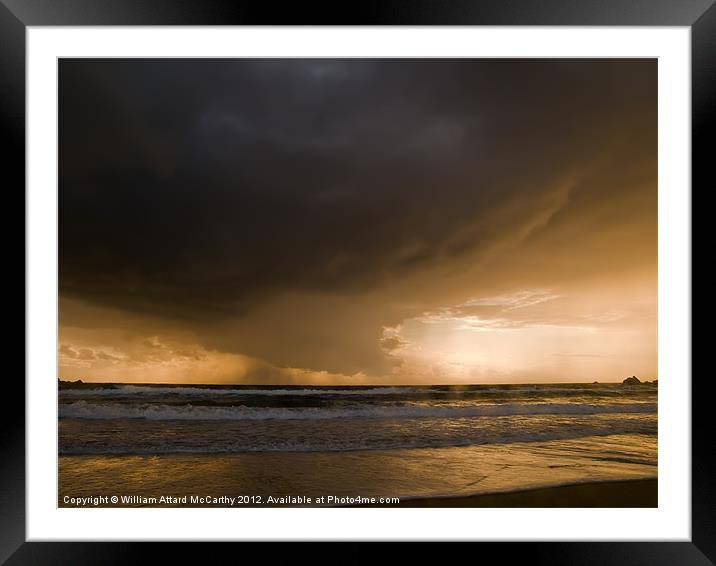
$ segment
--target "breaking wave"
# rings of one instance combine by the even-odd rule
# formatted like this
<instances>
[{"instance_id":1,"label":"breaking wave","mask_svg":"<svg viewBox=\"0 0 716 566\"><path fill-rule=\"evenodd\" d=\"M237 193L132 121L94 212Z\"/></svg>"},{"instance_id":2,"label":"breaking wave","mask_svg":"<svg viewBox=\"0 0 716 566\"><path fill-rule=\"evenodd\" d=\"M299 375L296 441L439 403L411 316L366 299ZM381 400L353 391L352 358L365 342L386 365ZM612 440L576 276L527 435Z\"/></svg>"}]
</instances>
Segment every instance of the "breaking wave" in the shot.
<instances>
[{"instance_id":1,"label":"breaking wave","mask_svg":"<svg viewBox=\"0 0 716 566\"><path fill-rule=\"evenodd\" d=\"M359 405L340 407L286 407L214 406L206 406L154 404L113 404L91 403L80 401L59 404L59 418L90 419L138 419L161 420L281 420L382 418L389 419L412 418L448 418L493 416L556 414L570 415L616 413L651 413L657 411L657 405L652 403L590 404L545 403L519 404L488 404L468 406L418 406L414 405L392 406L373 406Z\"/></svg>"}]
</instances>

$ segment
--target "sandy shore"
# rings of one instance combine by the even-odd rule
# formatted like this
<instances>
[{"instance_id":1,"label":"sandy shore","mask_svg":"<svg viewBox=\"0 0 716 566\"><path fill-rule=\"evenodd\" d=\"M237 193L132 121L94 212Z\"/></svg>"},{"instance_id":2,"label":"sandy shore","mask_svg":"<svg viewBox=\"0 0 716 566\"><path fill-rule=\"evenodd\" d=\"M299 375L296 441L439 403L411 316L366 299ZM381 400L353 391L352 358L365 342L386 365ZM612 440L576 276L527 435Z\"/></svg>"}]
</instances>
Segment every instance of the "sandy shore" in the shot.
<instances>
[{"instance_id":1,"label":"sandy shore","mask_svg":"<svg viewBox=\"0 0 716 566\"><path fill-rule=\"evenodd\" d=\"M600 507L629 507L633 508L658 506L658 479L641 479L639 480L609 481L533 489L506 493L482 494L460 497L406 499L396 506L405 507L497 507L506 508L529 507L570 507L574 508L585 507L593 508Z\"/></svg>"},{"instance_id":2,"label":"sandy shore","mask_svg":"<svg viewBox=\"0 0 716 566\"><path fill-rule=\"evenodd\" d=\"M262 506L272 506L272 500L286 496L311 498L310 506L324 497L345 498L399 496L404 507L653 507L657 504L655 452L656 437L642 435L615 435L613 436L554 441L438 448L323 452L281 452L220 454L114 455L60 455L58 506L63 507L77 505L65 499L107 496L129 496L117 503L92 503L97 506L156 507L174 506L159 498L200 496L223 497L252 496ZM254 499L248 500L221 506L245 506L253 504ZM625 458L604 458L605 453L619 454ZM441 494L455 494L443 499L434 496ZM627 462L628 457L644 461ZM181 501L176 506L190 506ZM279 502L280 506L296 506Z\"/></svg>"}]
</instances>

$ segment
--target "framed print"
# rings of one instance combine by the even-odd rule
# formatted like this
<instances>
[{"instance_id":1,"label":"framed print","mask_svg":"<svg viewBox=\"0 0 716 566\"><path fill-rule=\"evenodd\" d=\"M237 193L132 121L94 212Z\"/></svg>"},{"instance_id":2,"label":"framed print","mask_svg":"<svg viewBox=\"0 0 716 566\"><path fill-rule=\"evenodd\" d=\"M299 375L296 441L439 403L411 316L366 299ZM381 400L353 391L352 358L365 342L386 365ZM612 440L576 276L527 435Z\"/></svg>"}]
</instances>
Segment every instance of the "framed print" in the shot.
<instances>
[{"instance_id":1,"label":"framed print","mask_svg":"<svg viewBox=\"0 0 716 566\"><path fill-rule=\"evenodd\" d=\"M666 2L629 11L608 3L491 5L457 2L399 11L362 7L350 23L327 14L285 14L282 22L223 3L160 5L150 12L135 3L4 3L3 16L2 93L8 164L26 190L26 384L7 399L25 398L25 411L5 426L2 549L9 564L127 562L146 555L137 541L486 541L499 556L556 563L709 564L715 554L705 382L691 379L691 186L710 175L704 140L713 114L715 9L708 1L676 6ZM207 551L184 545L183 559Z\"/></svg>"}]
</instances>

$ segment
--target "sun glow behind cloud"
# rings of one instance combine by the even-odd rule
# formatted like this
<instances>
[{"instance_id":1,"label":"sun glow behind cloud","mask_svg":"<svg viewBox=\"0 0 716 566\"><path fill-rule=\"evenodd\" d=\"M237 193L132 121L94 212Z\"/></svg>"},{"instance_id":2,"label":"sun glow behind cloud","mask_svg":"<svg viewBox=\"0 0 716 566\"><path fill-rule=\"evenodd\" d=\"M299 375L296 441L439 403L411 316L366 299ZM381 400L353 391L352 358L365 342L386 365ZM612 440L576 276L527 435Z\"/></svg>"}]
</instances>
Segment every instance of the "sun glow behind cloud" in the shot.
<instances>
[{"instance_id":1,"label":"sun glow behind cloud","mask_svg":"<svg viewBox=\"0 0 716 566\"><path fill-rule=\"evenodd\" d=\"M395 326L383 328L383 341L393 345L388 354L401 361L394 371L395 377L408 375L468 382L483 381L497 382L526 381L597 380L616 381L631 370L650 377L656 375L655 356L656 332L645 332L640 320L650 315L643 312L613 311L603 315L591 314L589 297L582 297L581 308L574 309L573 301L547 290L524 290L508 295L471 299L459 305L425 313Z\"/></svg>"},{"instance_id":2,"label":"sun glow behind cloud","mask_svg":"<svg viewBox=\"0 0 716 566\"><path fill-rule=\"evenodd\" d=\"M65 327L59 350L61 375L93 381L227 383L334 384L521 382L602 380L614 381L631 372L650 378L656 378L656 327L647 288L640 291L641 299L622 304L607 289L572 297L546 289L527 289L490 297L473 297L456 305L423 312L392 326L383 326L376 340L385 356L393 361L393 369L388 375L374 375L364 372L349 374L294 367L282 367L254 357L208 349L186 337L167 339L156 336L120 336L113 331L98 334L114 346L96 345L97 334ZM604 310L605 301L612 310Z\"/></svg>"}]
</instances>

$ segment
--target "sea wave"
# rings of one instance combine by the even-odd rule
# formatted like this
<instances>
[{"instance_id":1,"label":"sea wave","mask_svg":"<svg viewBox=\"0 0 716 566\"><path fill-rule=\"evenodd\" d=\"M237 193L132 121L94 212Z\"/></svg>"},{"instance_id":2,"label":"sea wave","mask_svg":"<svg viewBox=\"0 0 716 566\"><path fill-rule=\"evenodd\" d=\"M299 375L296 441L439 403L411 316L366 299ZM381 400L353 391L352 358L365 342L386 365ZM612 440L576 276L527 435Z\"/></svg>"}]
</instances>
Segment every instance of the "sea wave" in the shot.
<instances>
[{"instance_id":1,"label":"sea wave","mask_svg":"<svg viewBox=\"0 0 716 566\"><path fill-rule=\"evenodd\" d=\"M410 394L421 390L416 388L394 387L381 387L361 389L329 389L319 388L313 389L307 388L283 389L211 388L176 386L149 386L127 385L116 385L112 387L67 389L60 390L60 397L110 397L171 395L196 397L258 395L275 396L354 395L358 396Z\"/></svg>"},{"instance_id":2,"label":"sea wave","mask_svg":"<svg viewBox=\"0 0 716 566\"><path fill-rule=\"evenodd\" d=\"M235 406L207 406L152 404L91 403L82 400L70 403L59 404L59 417L79 419L139 419L162 420L278 420L387 418L391 419L410 418L449 418L491 416L558 414L650 413L657 411L657 405L653 403L589 404L546 403L477 405L473 406L373 406L359 405L340 407L310 407L290 408Z\"/></svg>"},{"instance_id":3,"label":"sea wave","mask_svg":"<svg viewBox=\"0 0 716 566\"><path fill-rule=\"evenodd\" d=\"M638 435L644 438L646 445L656 433L656 423L643 423L636 427L632 422L614 426L607 425L543 431L518 431L506 430L498 434L475 431L473 436L464 435L431 437L417 436L397 438L393 437L373 438L360 437L312 438L265 438L259 441L228 437L210 442L182 437L181 441L176 439L154 438L143 441L127 443L112 438L101 442L85 443L75 437L63 439L58 452L63 455L106 454L146 455L167 454L214 454L276 452L338 452L371 450L462 447L468 446L578 440L582 442L607 437L619 439L621 435ZM611 457L634 463L655 464L655 455L649 450L640 450L636 453L622 452Z\"/></svg>"},{"instance_id":4,"label":"sea wave","mask_svg":"<svg viewBox=\"0 0 716 566\"><path fill-rule=\"evenodd\" d=\"M517 395L548 395L563 394L567 395L654 394L656 389L648 386L636 390L632 388L615 385L614 387L586 387L554 385L499 386L474 388L389 386L332 388L328 387L314 388L244 388L130 385L114 384L110 386L62 389L58 392L61 398L129 397L156 396L202 397L229 396L318 396L419 396L447 394L451 395L478 396L485 394Z\"/></svg>"}]
</instances>

